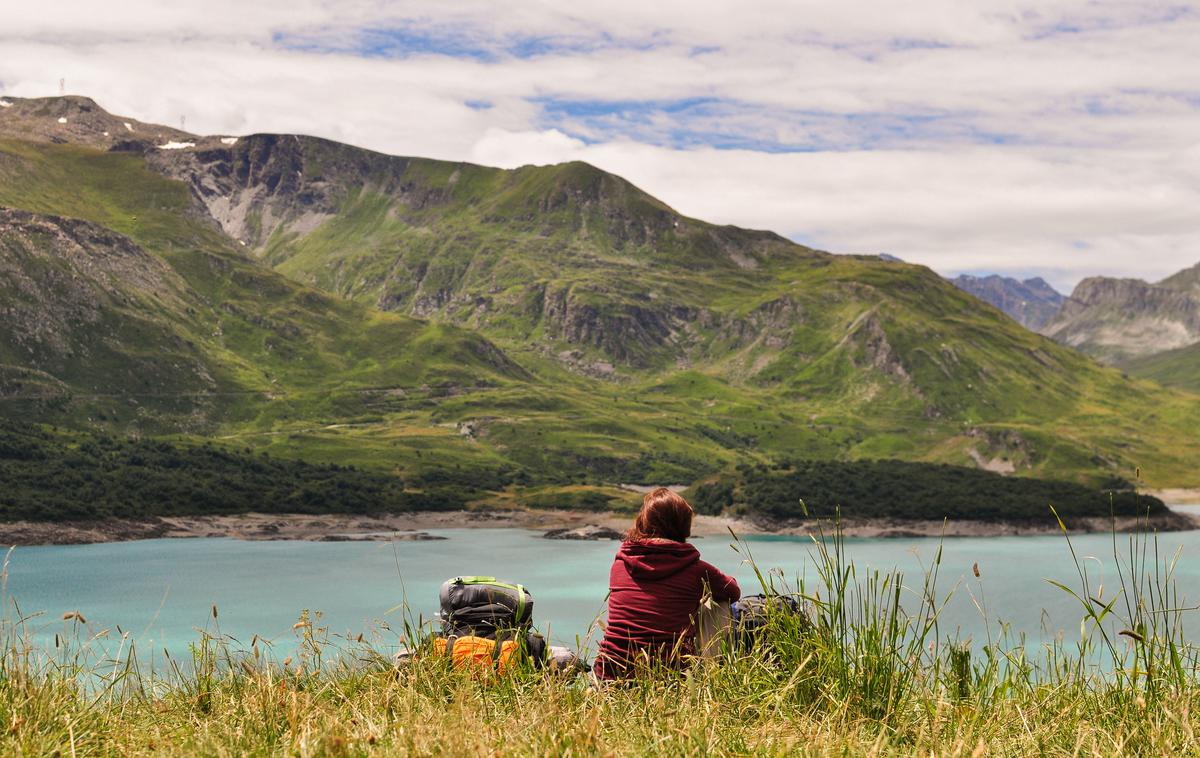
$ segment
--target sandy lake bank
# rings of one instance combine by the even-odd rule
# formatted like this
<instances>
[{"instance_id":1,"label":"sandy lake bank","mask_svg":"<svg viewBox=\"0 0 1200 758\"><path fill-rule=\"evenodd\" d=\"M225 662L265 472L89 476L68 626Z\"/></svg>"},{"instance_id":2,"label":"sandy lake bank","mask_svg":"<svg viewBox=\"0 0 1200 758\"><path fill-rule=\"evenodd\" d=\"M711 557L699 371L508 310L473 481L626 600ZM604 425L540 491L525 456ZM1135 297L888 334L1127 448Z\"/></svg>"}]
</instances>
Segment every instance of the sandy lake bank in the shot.
<instances>
[{"instance_id":1,"label":"sandy lake bank","mask_svg":"<svg viewBox=\"0 0 1200 758\"><path fill-rule=\"evenodd\" d=\"M57 522L14 521L0 524L0 545L62 545L163 538L225 537L246 540L370 541L440 539L428 532L451 528L514 528L544 531L595 526L624 532L632 521L629 514L553 510L511 509L364 515L332 514L247 514L203 516L176 516L136 520ZM888 519L859 520L845 519L841 527L846 537L970 537L1052 535L1060 531L1054 522L956 520L947 522ZM730 530L740 535L802 536L832 530L830 522L806 521L771 523L731 517L697 516L692 533L699 538L729 537ZM1152 518L1148 527L1161 531L1183 531L1200 526L1192 517L1175 512ZM1115 525L1109 517L1071 519L1067 525L1073 533L1109 531ZM1133 531L1148 525L1144 519L1117 518L1116 531Z\"/></svg>"}]
</instances>

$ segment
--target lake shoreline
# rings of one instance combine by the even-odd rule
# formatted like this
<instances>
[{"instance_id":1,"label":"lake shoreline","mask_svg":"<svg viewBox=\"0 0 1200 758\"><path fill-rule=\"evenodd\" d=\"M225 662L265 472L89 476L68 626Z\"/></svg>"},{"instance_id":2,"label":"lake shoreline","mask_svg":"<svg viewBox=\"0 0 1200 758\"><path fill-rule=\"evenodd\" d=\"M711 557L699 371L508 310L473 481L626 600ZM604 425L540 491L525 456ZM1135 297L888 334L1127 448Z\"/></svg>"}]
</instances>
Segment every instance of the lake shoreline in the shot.
<instances>
[{"instance_id":1,"label":"lake shoreline","mask_svg":"<svg viewBox=\"0 0 1200 758\"><path fill-rule=\"evenodd\" d=\"M441 539L428 531L456 528L507 528L546 531L597 526L624 532L633 517L626 513L520 509L501 510L435 511L370 515L338 514L250 514L199 516L174 516L137 520L117 519L102 521L46 522L17 521L0 523L0 545L11 546L88 544L164 538L230 538L253 541L280 540L319 541L387 541ZM866 519L843 519L841 532L848 537L877 538L1038 536L1060 534L1056 522L954 520L945 522L938 520ZM692 532L696 538L728 537L731 530L741 536L801 536L832 532L833 524L827 520L769 522L742 518L697 515ZM1173 511L1150 519L1130 517L1087 517L1066 520L1071 534L1144 531L1185 531L1200 528L1200 522L1188 515Z\"/></svg>"}]
</instances>

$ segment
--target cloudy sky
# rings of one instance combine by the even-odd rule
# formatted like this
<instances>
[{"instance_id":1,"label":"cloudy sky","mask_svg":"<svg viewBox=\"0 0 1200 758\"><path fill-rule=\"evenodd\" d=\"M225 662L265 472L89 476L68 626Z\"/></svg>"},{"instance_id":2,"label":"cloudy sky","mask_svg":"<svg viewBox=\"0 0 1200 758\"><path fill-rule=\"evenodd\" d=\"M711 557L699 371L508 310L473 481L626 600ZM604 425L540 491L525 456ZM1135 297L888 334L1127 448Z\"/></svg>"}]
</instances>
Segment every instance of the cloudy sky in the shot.
<instances>
[{"instance_id":1,"label":"cloudy sky","mask_svg":"<svg viewBox=\"0 0 1200 758\"><path fill-rule=\"evenodd\" d=\"M717 222L772 229L809 245L837 252L887 252L948 274L989 272L1043 276L1062 289L1093 273L1159 278L1200 259L1200 3L914 0L910 2L746 2L471 0L432 2L265 0L62 2L0 4L0 93L18 96L57 95L60 77L70 93L91 95L110 111L206 133L305 132L385 151L505 166L582 159L622 175L687 214Z\"/></svg>"}]
</instances>

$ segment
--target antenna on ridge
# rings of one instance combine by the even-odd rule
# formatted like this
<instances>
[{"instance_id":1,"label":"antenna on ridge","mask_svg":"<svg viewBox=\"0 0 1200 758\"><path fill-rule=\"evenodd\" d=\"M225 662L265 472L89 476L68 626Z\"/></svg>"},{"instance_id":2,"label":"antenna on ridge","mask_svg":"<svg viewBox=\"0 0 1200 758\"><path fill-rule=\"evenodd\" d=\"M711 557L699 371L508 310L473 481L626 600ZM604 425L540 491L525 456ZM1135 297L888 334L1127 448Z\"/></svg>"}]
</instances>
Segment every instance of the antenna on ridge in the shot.
<instances>
[{"instance_id":1,"label":"antenna on ridge","mask_svg":"<svg viewBox=\"0 0 1200 758\"><path fill-rule=\"evenodd\" d=\"M60 78L59 83L59 90L60 96L65 96L65 78Z\"/></svg>"},{"instance_id":2,"label":"antenna on ridge","mask_svg":"<svg viewBox=\"0 0 1200 758\"><path fill-rule=\"evenodd\" d=\"M186 131L186 115L180 115L180 127L181 131Z\"/></svg>"}]
</instances>

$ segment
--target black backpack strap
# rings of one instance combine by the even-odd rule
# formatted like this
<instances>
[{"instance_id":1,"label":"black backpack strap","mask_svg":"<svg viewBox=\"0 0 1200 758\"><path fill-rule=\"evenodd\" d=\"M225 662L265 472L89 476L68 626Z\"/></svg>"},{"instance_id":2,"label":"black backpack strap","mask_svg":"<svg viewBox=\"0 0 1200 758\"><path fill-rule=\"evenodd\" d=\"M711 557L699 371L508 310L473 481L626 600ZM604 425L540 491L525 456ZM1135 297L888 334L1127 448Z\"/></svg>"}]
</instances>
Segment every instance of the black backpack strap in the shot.
<instances>
[{"instance_id":1,"label":"black backpack strap","mask_svg":"<svg viewBox=\"0 0 1200 758\"><path fill-rule=\"evenodd\" d=\"M508 630L498 630L494 636L495 644L492 653L492 665L497 667L502 651L503 642L511 640L513 634Z\"/></svg>"},{"instance_id":2,"label":"black backpack strap","mask_svg":"<svg viewBox=\"0 0 1200 758\"><path fill-rule=\"evenodd\" d=\"M536 669L543 668L546 660L547 644L545 639L541 634L531 631L525 635L526 652L532 660Z\"/></svg>"}]
</instances>

